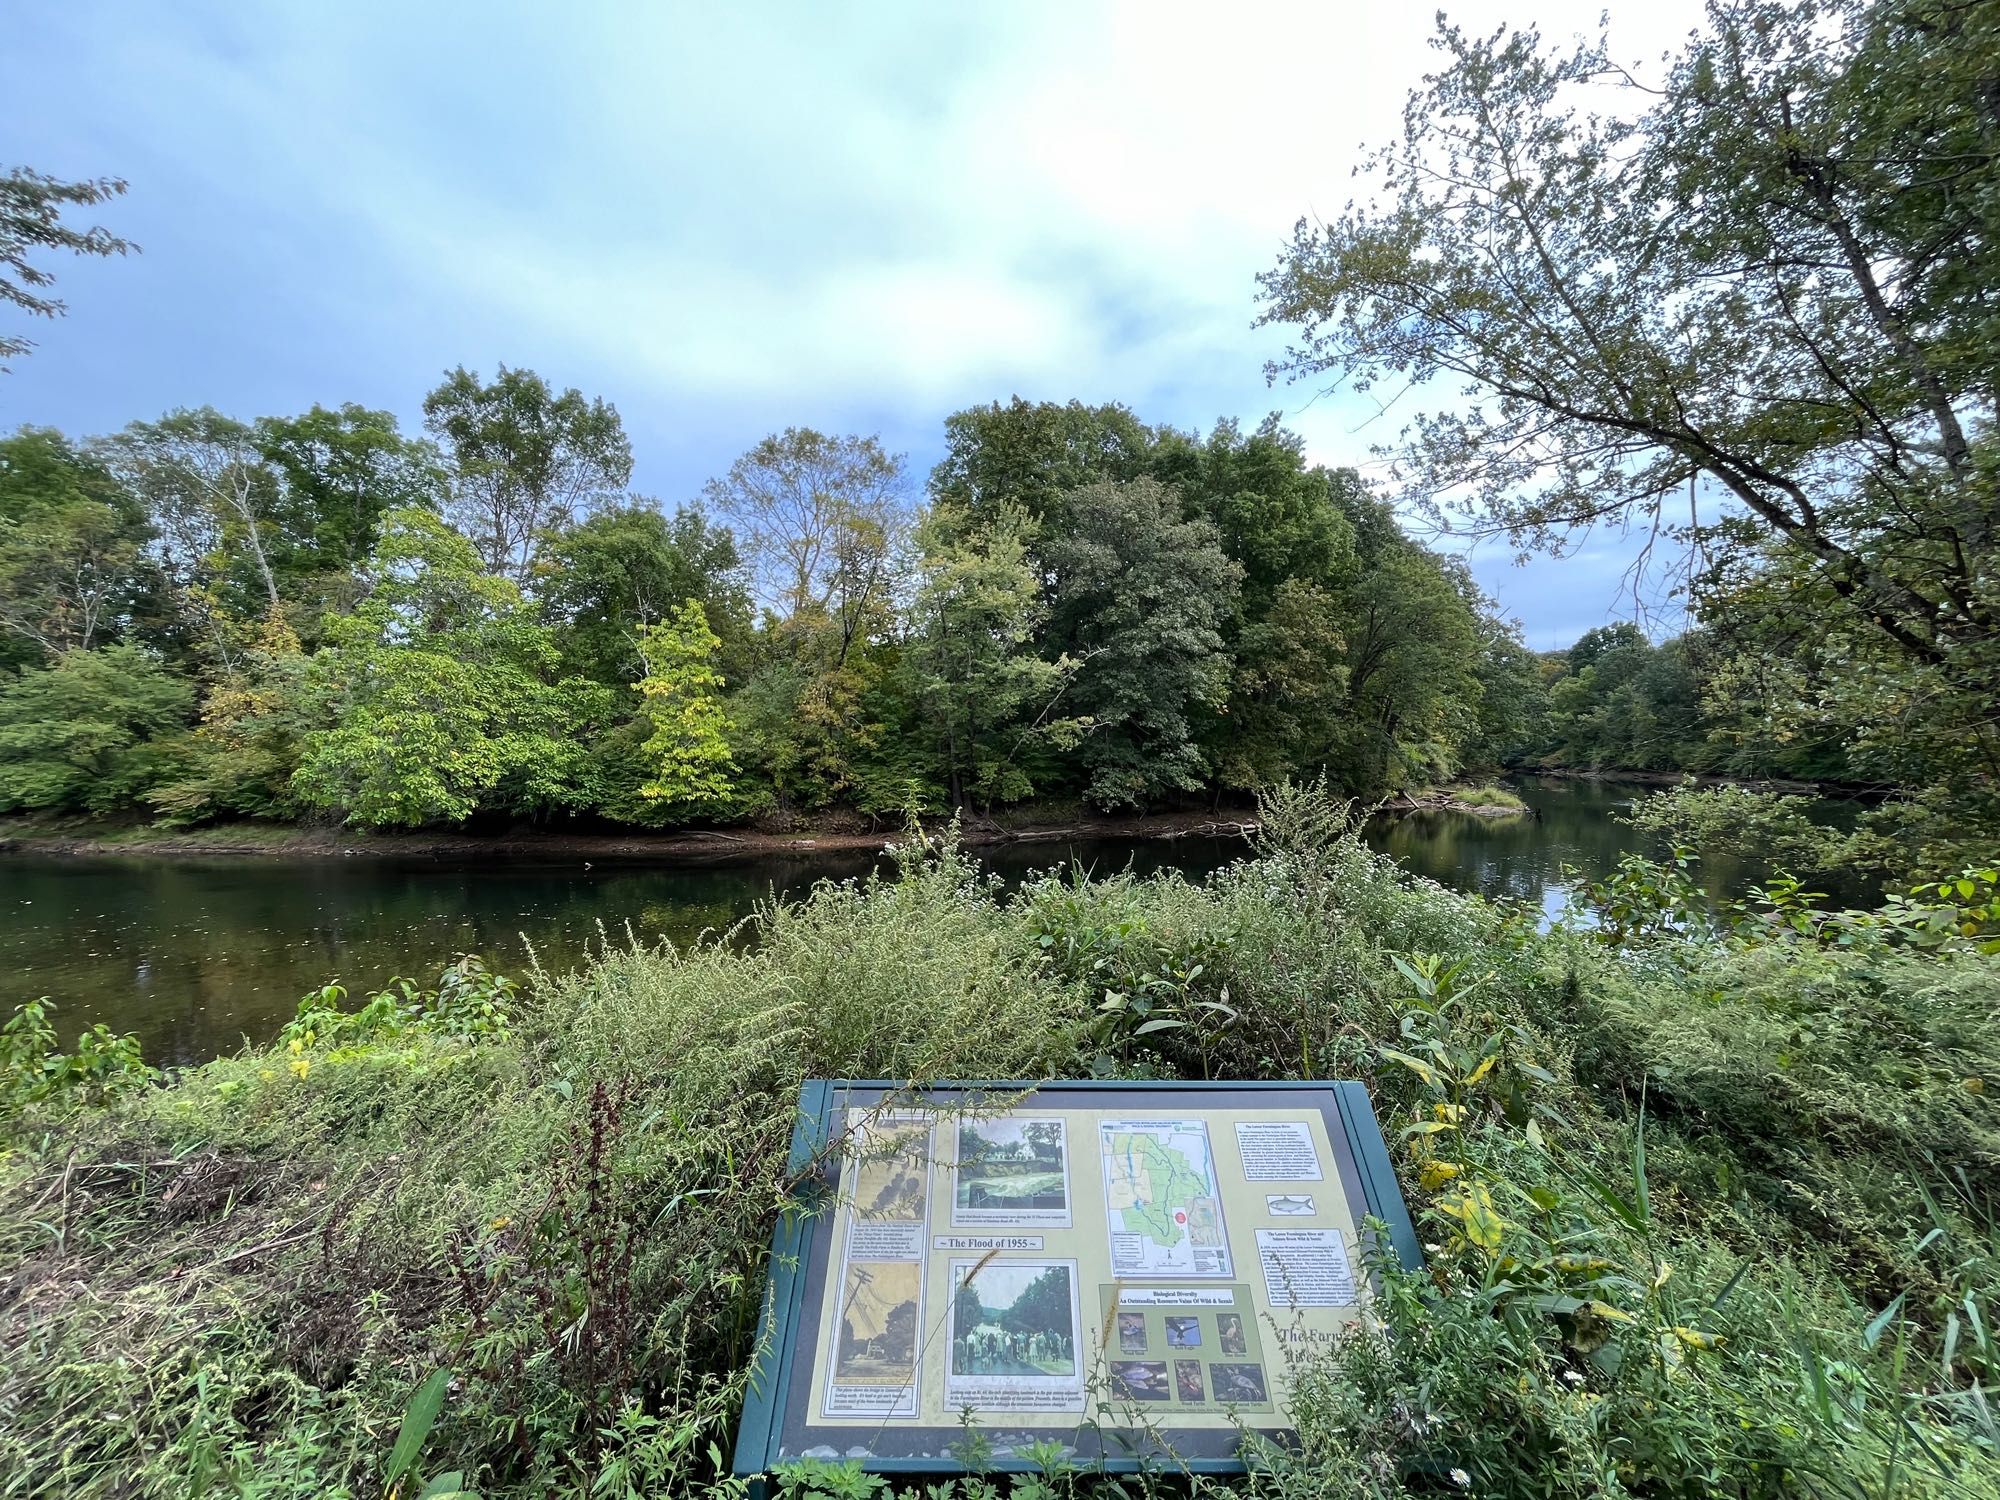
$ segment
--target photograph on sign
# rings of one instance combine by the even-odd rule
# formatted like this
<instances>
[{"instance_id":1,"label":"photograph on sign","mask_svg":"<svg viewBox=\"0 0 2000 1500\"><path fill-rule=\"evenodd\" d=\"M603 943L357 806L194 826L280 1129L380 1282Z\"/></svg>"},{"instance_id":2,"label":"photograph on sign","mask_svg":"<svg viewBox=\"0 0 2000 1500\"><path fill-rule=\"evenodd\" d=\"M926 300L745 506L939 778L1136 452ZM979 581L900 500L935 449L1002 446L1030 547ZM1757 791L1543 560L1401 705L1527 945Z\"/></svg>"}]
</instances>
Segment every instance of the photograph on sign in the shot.
<instances>
[{"instance_id":1,"label":"photograph on sign","mask_svg":"<svg viewBox=\"0 0 2000 1500\"><path fill-rule=\"evenodd\" d=\"M925 1218L929 1164L930 1125L927 1120L910 1120L891 1117L862 1123L857 1134L857 1169L853 1200L856 1216L870 1220L920 1222Z\"/></svg>"},{"instance_id":2,"label":"photograph on sign","mask_svg":"<svg viewBox=\"0 0 2000 1500\"><path fill-rule=\"evenodd\" d=\"M1147 1326L1145 1314L1137 1312L1120 1312L1117 1316L1118 1345L1121 1352L1130 1353L1145 1353L1148 1347Z\"/></svg>"},{"instance_id":3,"label":"photograph on sign","mask_svg":"<svg viewBox=\"0 0 2000 1500\"><path fill-rule=\"evenodd\" d=\"M1259 1405L1267 1403L1269 1399L1263 1368L1257 1364L1226 1362L1216 1362L1209 1367L1216 1401L1224 1404Z\"/></svg>"},{"instance_id":4,"label":"photograph on sign","mask_svg":"<svg viewBox=\"0 0 2000 1500\"><path fill-rule=\"evenodd\" d=\"M837 1324L835 1354L825 1409L829 1416L903 1416L915 1414L923 1276L919 1262L848 1262Z\"/></svg>"},{"instance_id":5,"label":"photograph on sign","mask_svg":"<svg viewBox=\"0 0 2000 1500\"><path fill-rule=\"evenodd\" d=\"M1205 1402L1206 1396L1201 1363L1197 1360L1176 1360L1175 1365L1176 1389L1177 1398L1181 1403L1197 1404Z\"/></svg>"},{"instance_id":6,"label":"photograph on sign","mask_svg":"<svg viewBox=\"0 0 2000 1500\"><path fill-rule=\"evenodd\" d=\"M1242 1316L1232 1313L1224 1313L1217 1316L1218 1349L1224 1354L1241 1355L1248 1351Z\"/></svg>"},{"instance_id":7,"label":"photograph on sign","mask_svg":"<svg viewBox=\"0 0 2000 1500\"><path fill-rule=\"evenodd\" d=\"M960 1119L956 1125L957 1154L954 1166L952 1221L955 1226L1068 1226L1071 1221L1069 1154L1065 1119L1008 1116Z\"/></svg>"},{"instance_id":8,"label":"photograph on sign","mask_svg":"<svg viewBox=\"0 0 2000 1500\"><path fill-rule=\"evenodd\" d=\"M1167 1400L1171 1396L1166 1362L1147 1360L1119 1360L1111 1363L1111 1386L1114 1397L1128 1400L1149 1402Z\"/></svg>"},{"instance_id":9,"label":"photograph on sign","mask_svg":"<svg viewBox=\"0 0 2000 1500\"><path fill-rule=\"evenodd\" d=\"M990 1257L980 1261L953 1261L949 1367L945 1399L952 1405L1011 1410L1065 1410L1081 1408L1083 1393L1082 1341L1079 1330L1076 1263L1070 1261L1000 1260Z\"/></svg>"},{"instance_id":10,"label":"photograph on sign","mask_svg":"<svg viewBox=\"0 0 2000 1500\"><path fill-rule=\"evenodd\" d=\"M931 1128L926 1117L906 1115L856 1119L850 1148L855 1164L848 1204L850 1222L845 1253L852 1259L921 1260L925 1252L925 1227L928 1213Z\"/></svg>"}]
</instances>

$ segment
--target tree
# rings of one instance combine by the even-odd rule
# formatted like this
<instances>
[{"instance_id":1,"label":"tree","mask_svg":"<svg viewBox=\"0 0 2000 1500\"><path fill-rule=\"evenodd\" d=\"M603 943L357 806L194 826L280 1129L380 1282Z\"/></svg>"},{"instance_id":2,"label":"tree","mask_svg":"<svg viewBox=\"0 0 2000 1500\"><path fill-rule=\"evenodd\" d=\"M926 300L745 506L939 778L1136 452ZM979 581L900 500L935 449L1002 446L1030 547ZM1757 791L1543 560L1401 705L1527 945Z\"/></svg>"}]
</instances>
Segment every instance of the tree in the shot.
<instances>
[{"instance_id":1,"label":"tree","mask_svg":"<svg viewBox=\"0 0 2000 1500\"><path fill-rule=\"evenodd\" d=\"M1539 747L1549 732L1549 689L1543 659L1520 642L1518 624L1503 622L1488 615L1477 622L1482 644L1473 668L1479 686L1476 730L1462 748L1465 766L1491 769L1514 764Z\"/></svg>"},{"instance_id":2,"label":"tree","mask_svg":"<svg viewBox=\"0 0 2000 1500\"><path fill-rule=\"evenodd\" d=\"M1170 431L1162 434L1150 468L1155 476L1176 486L1189 510L1214 524L1224 553L1244 570L1239 602L1222 627L1233 664L1226 713L1209 716L1203 737L1203 751L1225 785L1255 788L1317 769L1346 684L1336 595L1354 565L1354 527L1334 497L1336 489L1359 488L1356 476L1306 465L1303 440L1284 429L1274 413L1247 437L1235 421L1218 422L1206 441Z\"/></svg>"},{"instance_id":3,"label":"tree","mask_svg":"<svg viewBox=\"0 0 2000 1500\"><path fill-rule=\"evenodd\" d=\"M264 417L255 422L252 442L264 462L274 471L280 486L270 516L278 535L272 549L277 573L298 578L344 575L364 564L377 540L382 517L391 510L410 507L441 508L445 477L438 456L428 444L403 437L393 414L346 402L335 410L316 404L301 417Z\"/></svg>"},{"instance_id":4,"label":"tree","mask_svg":"<svg viewBox=\"0 0 2000 1500\"><path fill-rule=\"evenodd\" d=\"M535 372L502 366L490 384L463 367L456 368L423 400L426 428L444 450L450 470L449 516L470 538L488 572L523 586L529 585L545 537L568 528L579 517L616 498L631 479L632 453L616 407L570 388L558 394Z\"/></svg>"},{"instance_id":5,"label":"tree","mask_svg":"<svg viewBox=\"0 0 2000 1500\"><path fill-rule=\"evenodd\" d=\"M144 800L158 810L164 823L187 824L222 816L285 818L300 811L290 786L304 736L317 726L310 720L309 661L297 637L282 620L268 618L258 627L232 669L213 677L202 704L199 726L166 748L169 765L162 777L144 793Z\"/></svg>"},{"instance_id":6,"label":"tree","mask_svg":"<svg viewBox=\"0 0 2000 1500\"><path fill-rule=\"evenodd\" d=\"M1477 732L1479 699L1477 617L1467 603L1463 586L1444 561L1405 541L1369 561L1344 598L1341 621L1346 650L1347 703L1335 732L1328 768L1349 790L1366 795L1413 784L1424 785L1452 776L1460 765L1459 749Z\"/></svg>"},{"instance_id":7,"label":"tree","mask_svg":"<svg viewBox=\"0 0 2000 1500\"><path fill-rule=\"evenodd\" d=\"M879 740L882 726L868 717L868 708L886 673L880 649L894 631L898 552L906 520L902 458L886 453L874 437L830 437L808 429L789 429L763 440L703 490L708 508L730 521L749 567L754 592L767 611L756 663L740 704L745 756L770 776L781 807L824 804L855 786L857 753Z\"/></svg>"},{"instance_id":8,"label":"tree","mask_svg":"<svg viewBox=\"0 0 2000 1500\"><path fill-rule=\"evenodd\" d=\"M1278 583L1258 616L1239 625L1224 715L1216 715L1203 739L1217 776L1226 786L1242 789L1268 788L1290 777L1305 777L1322 769L1333 726L1346 708L1348 679L1340 597L1329 587L1303 578L1287 578Z\"/></svg>"},{"instance_id":9,"label":"tree","mask_svg":"<svg viewBox=\"0 0 2000 1500\"><path fill-rule=\"evenodd\" d=\"M159 660L141 647L120 643L97 649L66 651L49 666L0 683L0 811L23 809L105 814L125 809L153 784L166 766L160 743L182 729L193 708L193 686L164 669Z\"/></svg>"},{"instance_id":10,"label":"tree","mask_svg":"<svg viewBox=\"0 0 2000 1500\"><path fill-rule=\"evenodd\" d=\"M628 685L646 669L634 628L659 623L685 599L699 600L707 622L725 642L725 661L747 650L749 605L734 540L728 530L712 526L699 510L682 508L670 519L649 504L610 506L550 542L535 586L544 621L554 626L565 672L607 684Z\"/></svg>"},{"instance_id":11,"label":"tree","mask_svg":"<svg viewBox=\"0 0 2000 1500\"><path fill-rule=\"evenodd\" d=\"M1476 737L1480 720L1480 635L1485 603L1461 560L1436 555L1407 538L1396 524L1393 508L1356 482L1334 492L1356 538L1353 571L1338 585L1336 618L1343 638L1346 696L1341 713L1330 723L1324 765L1333 781L1362 796L1450 777L1460 766L1462 748Z\"/></svg>"},{"instance_id":12,"label":"tree","mask_svg":"<svg viewBox=\"0 0 2000 1500\"><path fill-rule=\"evenodd\" d=\"M367 596L352 615L330 621L324 647L312 657L306 683L321 725L304 736L292 789L305 805L339 811L363 827L462 820L483 808L533 814L588 802L586 740L609 709L609 694L589 684L553 680L558 656L549 635L512 581L488 576L471 544L428 509L402 509L384 517L382 538L366 570Z\"/></svg>"},{"instance_id":13,"label":"tree","mask_svg":"<svg viewBox=\"0 0 2000 1500\"><path fill-rule=\"evenodd\" d=\"M1002 503L984 523L940 505L918 527L920 557L905 660L924 725L941 752L951 805L962 808L973 797L986 806L1032 795L1035 788L1025 754L1037 745L1072 745L1084 727L1054 712L1077 665L1067 657L1048 662L1035 653L1035 635L1046 613L1027 553L1037 528L1018 508Z\"/></svg>"},{"instance_id":14,"label":"tree","mask_svg":"<svg viewBox=\"0 0 2000 1500\"><path fill-rule=\"evenodd\" d=\"M1079 401L1030 403L1017 396L1004 406L997 402L952 413L945 421L946 452L929 477L932 498L980 519L989 519L1001 504L1013 505L1038 524L1057 510L1064 494L1097 482L1133 480L1148 473L1156 435L1122 405L1087 406Z\"/></svg>"},{"instance_id":15,"label":"tree","mask_svg":"<svg viewBox=\"0 0 2000 1500\"><path fill-rule=\"evenodd\" d=\"M1067 1332L1073 1328L1072 1292L1069 1266L1055 1265L1046 1268L1015 1297L1002 1318L1003 1325L1024 1334L1041 1331Z\"/></svg>"},{"instance_id":16,"label":"tree","mask_svg":"<svg viewBox=\"0 0 2000 1500\"><path fill-rule=\"evenodd\" d=\"M42 665L69 650L86 650L123 630L154 603L158 579L144 550L153 533L140 504L98 460L77 451L53 429L27 429L0 441L0 664Z\"/></svg>"},{"instance_id":17,"label":"tree","mask_svg":"<svg viewBox=\"0 0 2000 1500\"><path fill-rule=\"evenodd\" d=\"M2000 596L1993 556L2000 478L1987 412L2000 388L2000 323L1990 289L2000 284L2000 144L1990 82L2000 9L1950 0L1713 0L1707 22L1654 94L1611 63L1602 43L1555 55L1529 30L1479 39L1442 27L1443 66L1406 110L1403 141L1376 159L1383 196L1321 227L1301 223L1289 252L1264 279L1264 321L1296 325L1299 338L1274 373L1375 383L1443 379L1471 396L1413 421L1398 461L1419 498L1466 492L1471 523L1548 547L1573 528L1605 520L1660 529L1676 496L1694 506L1705 484L1735 510L1726 526L1695 528L1711 562L1746 556L1808 584L1837 636L1864 634L1936 725L1934 739L1969 743L1985 780L2000 774ZM1881 677L1869 672L1865 694L1835 683L1857 725L1881 710ZM1587 113L1578 100L1623 90L1620 113Z\"/></svg>"},{"instance_id":18,"label":"tree","mask_svg":"<svg viewBox=\"0 0 2000 1500\"><path fill-rule=\"evenodd\" d=\"M889 595L892 551L906 517L905 472L903 457L886 453L874 436L826 436L810 429L791 428L766 438L734 462L726 475L709 482L702 492L711 509L729 522L742 546L758 601L783 619L825 621L835 632L837 659L842 660L875 621Z\"/></svg>"},{"instance_id":19,"label":"tree","mask_svg":"<svg viewBox=\"0 0 2000 1500\"><path fill-rule=\"evenodd\" d=\"M106 448L107 459L131 489L145 500L161 537L170 574L182 588L202 594L205 602L243 620L275 612L282 602L270 552L277 537L278 478L256 447L254 429L211 408L177 410L154 423L133 423Z\"/></svg>"},{"instance_id":20,"label":"tree","mask_svg":"<svg viewBox=\"0 0 2000 1500\"><path fill-rule=\"evenodd\" d=\"M1080 663L1073 695L1078 715L1088 715L1093 728L1080 749L1090 798L1106 808L1139 804L1168 790L1198 790L1208 769L1197 743L1197 714L1223 702L1230 668L1220 628L1233 611L1243 570L1223 554L1215 528L1207 520L1185 518L1177 493L1151 479L1091 484L1062 497L1065 525L1045 540L1042 553L1054 579L1050 632Z\"/></svg>"},{"instance_id":21,"label":"tree","mask_svg":"<svg viewBox=\"0 0 2000 1500\"><path fill-rule=\"evenodd\" d=\"M731 797L735 767L727 740L732 726L718 699L724 680L712 663L721 642L709 628L700 602L690 597L660 621L640 628L638 638L647 673L634 685L643 698L652 733L641 748L652 766L650 779L639 789L642 797L657 804L714 805Z\"/></svg>"},{"instance_id":22,"label":"tree","mask_svg":"<svg viewBox=\"0 0 2000 1500\"><path fill-rule=\"evenodd\" d=\"M66 304L43 291L53 283L54 275L28 262L30 253L44 248L100 257L126 254L139 247L98 225L82 231L62 222L65 210L72 207L92 207L125 193L127 185L122 179L108 177L67 182L22 167L0 175L0 301L39 317L54 318L66 312ZM23 337L0 334L0 373L7 369L4 361L29 352L34 342Z\"/></svg>"}]
</instances>

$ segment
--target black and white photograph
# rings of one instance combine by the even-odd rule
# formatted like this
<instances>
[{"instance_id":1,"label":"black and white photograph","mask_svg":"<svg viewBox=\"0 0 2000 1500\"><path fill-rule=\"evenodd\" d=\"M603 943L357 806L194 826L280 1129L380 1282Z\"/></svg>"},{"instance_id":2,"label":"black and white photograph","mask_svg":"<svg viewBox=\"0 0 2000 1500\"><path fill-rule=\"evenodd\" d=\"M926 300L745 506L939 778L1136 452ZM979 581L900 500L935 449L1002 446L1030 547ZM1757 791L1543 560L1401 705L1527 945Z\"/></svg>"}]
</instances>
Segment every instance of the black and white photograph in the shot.
<instances>
[{"instance_id":1,"label":"black and white photograph","mask_svg":"<svg viewBox=\"0 0 2000 1500\"><path fill-rule=\"evenodd\" d=\"M953 1220L954 1225L1029 1225L1068 1226L1071 1215L1067 1128L1064 1119L1004 1116L990 1119L962 1118L956 1124L957 1153L953 1166Z\"/></svg>"}]
</instances>

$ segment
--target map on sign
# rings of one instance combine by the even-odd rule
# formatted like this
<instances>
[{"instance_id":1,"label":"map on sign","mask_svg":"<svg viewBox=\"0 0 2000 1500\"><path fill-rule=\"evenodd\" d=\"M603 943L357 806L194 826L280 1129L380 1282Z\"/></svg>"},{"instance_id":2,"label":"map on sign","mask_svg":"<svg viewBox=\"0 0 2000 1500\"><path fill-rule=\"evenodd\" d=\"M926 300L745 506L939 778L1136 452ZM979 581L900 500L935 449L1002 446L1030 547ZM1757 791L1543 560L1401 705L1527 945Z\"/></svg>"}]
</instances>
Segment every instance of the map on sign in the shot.
<instances>
[{"instance_id":1,"label":"map on sign","mask_svg":"<svg viewBox=\"0 0 2000 1500\"><path fill-rule=\"evenodd\" d=\"M1142 1120L1107 1120L1100 1123L1100 1152L1104 1167L1111 1268L1118 1276L1165 1276L1230 1277L1232 1266L1207 1124L1200 1119Z\"/></svg>"}]
</instances>

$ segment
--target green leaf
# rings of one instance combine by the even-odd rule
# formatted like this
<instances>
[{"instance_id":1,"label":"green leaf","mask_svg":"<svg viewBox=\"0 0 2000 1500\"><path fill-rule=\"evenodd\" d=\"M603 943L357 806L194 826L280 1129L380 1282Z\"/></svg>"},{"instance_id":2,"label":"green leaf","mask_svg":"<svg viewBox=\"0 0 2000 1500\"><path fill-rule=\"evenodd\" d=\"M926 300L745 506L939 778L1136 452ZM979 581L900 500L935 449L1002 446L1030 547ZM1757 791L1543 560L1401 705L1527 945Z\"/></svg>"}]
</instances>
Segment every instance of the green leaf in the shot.
<instances>
[{"instance_id":1,"label":"green leaf","mask_svg":"<svg viewBox=\"0 0 2000 1500\"><path fill-rule=\"evenodd\" d=\"M1900 1313L1908 1293L1904 1293L1899 1295L1869 1322L1863 1333L1863 1345L1871 1350L1876 1347L1886 1327Z\"/></svg>"},{"instance_id":2,"label":"green leaf","mask_svg":"<svg viewBox=\"0 0 2000 1500\"><path fill-rule=\"evenodd\" d=\"M391 1488L411 1469L441 1410L451 1374L446 1368L435 1371L418 1387L407 1408L385 1472L385 1485Z\"/></svg>"},{"instance_id":3,"label":"green leaf","mask_svg":"<svg viewBox=\"0 0 2000 1500\"><path fill-rule=\"evenodd\" d=\"M1407 1053L1385 1047L1380 1049L1381 1056L1400 1063L1418 1074L1426 1084L1433 1087L1437 1087L1437 1074L1431 1065Z\"/></svg>"}]
</instances>

